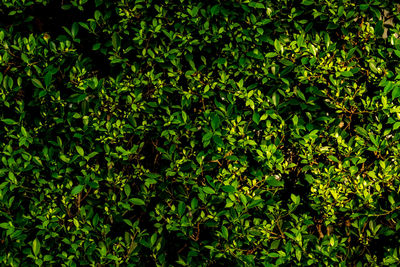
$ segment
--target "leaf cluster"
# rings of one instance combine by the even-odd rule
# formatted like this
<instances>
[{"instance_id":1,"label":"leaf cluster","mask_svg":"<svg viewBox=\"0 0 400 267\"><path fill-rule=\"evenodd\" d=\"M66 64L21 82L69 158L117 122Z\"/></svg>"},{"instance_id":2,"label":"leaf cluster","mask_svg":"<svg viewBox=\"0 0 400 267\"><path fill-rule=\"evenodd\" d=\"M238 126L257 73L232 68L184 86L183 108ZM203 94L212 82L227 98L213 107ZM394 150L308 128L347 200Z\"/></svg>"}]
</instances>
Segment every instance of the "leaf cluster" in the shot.
<instances>
[{"instance_id":1,"label":"leaf cluster","mask_svg":"<svg viewBox=\"0 0 400 267\"><path fill-rule=\"evenodd\" d=\"M399 71L400 51L398 5L388 1L330 1L314 0L292 1L266 1L70 0L58 1L36 0L2 0L0 6L0 183L0 263L7 266L75 266L79 265L142 266L206 266L232 264L236 266L315 265L399 265L400 167L398 163L400 144L400 80Z\"/></svg>"}]
</instances>

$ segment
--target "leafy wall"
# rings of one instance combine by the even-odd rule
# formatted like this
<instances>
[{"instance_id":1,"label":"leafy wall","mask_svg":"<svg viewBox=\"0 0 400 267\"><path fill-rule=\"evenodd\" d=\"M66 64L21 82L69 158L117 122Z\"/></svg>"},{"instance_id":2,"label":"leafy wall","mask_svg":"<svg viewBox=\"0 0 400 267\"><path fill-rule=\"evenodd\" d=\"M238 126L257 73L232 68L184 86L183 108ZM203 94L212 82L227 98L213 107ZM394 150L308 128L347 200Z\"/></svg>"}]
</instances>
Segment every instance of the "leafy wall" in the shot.
<instances>
[{"instance_id":1,"label":"leafy wall","mask_svg":"<svg viewBox=\"0 0 400 267\"><path fill-rule=\"evenodd\" d=\"M60 265L144 266L279 265L399 265L399 177L400 77L399 10L391 1L331 1L313 0L293 1L252 1L88 0L58 1L2 0L0 7L0 263L5 266ZM384 25L389 18L394 24Z\"/></svg>"}]
</instances>

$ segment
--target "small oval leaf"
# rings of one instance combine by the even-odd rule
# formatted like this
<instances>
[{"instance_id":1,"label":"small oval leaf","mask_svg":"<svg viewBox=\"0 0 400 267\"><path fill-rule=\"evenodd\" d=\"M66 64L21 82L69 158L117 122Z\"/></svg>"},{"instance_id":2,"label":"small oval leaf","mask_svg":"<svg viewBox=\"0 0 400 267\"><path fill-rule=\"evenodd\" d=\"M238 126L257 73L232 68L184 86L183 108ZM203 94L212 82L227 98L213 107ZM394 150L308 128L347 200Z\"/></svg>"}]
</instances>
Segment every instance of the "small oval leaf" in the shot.
<instances>
[{"instance_id":1,"label":"small oval leaf","mask_svg":"<svg viewBox=\"0 0 400 267\"><path fill-rule=\"evenodd\" d=\"M71 192L72 195L76 195L78 194L83 190L84 186L82 185L78 185L74 187Z\"/></svg>"}]
</instances>

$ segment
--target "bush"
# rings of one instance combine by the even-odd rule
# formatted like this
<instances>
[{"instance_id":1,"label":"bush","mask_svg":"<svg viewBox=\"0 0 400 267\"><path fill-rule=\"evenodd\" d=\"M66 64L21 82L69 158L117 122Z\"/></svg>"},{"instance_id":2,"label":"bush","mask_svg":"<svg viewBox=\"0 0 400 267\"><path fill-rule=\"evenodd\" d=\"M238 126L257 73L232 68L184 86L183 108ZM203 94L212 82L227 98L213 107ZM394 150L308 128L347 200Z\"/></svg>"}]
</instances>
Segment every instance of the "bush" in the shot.
<instances>
[{"instance_id":1,"label":"bush","mask_svg":"<svg viewBox=\"0 0 400 267\"><path fill-rule=\"evenodd\" d=\"M290 1L238 1L102 0L89 1L2 0L0 6L0 52L0 229L0 262L5 266L60 265L148 266L275 265L399 265L399 166L400 88L399 63L400 51L398 6L389 1L328 1L316 0Z\"/></svg>"}]
</instances>

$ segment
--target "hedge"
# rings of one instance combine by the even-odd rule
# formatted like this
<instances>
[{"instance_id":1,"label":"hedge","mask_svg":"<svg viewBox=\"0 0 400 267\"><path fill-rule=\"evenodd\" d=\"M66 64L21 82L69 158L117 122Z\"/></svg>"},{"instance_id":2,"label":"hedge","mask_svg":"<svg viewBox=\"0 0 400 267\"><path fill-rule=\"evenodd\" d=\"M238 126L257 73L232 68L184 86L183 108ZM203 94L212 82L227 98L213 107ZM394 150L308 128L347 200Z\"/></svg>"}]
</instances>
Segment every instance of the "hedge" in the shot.
<instances>
[{"instance_id":1,"label":"hedge","mask_svg":"<svg viewBox=\"0 0 400 267\"><path fill-rule=\"evenodd\" d=\"M264 1L235 0L223 1L165 0L1 0L0 8L0 261L2 266L227 266L273 266L277 265L326 266L396 266L400 264L400 182L399 178L400 122L400 39L400 11L393 1L342 0Z\"/></svg>"}]
</instances>

